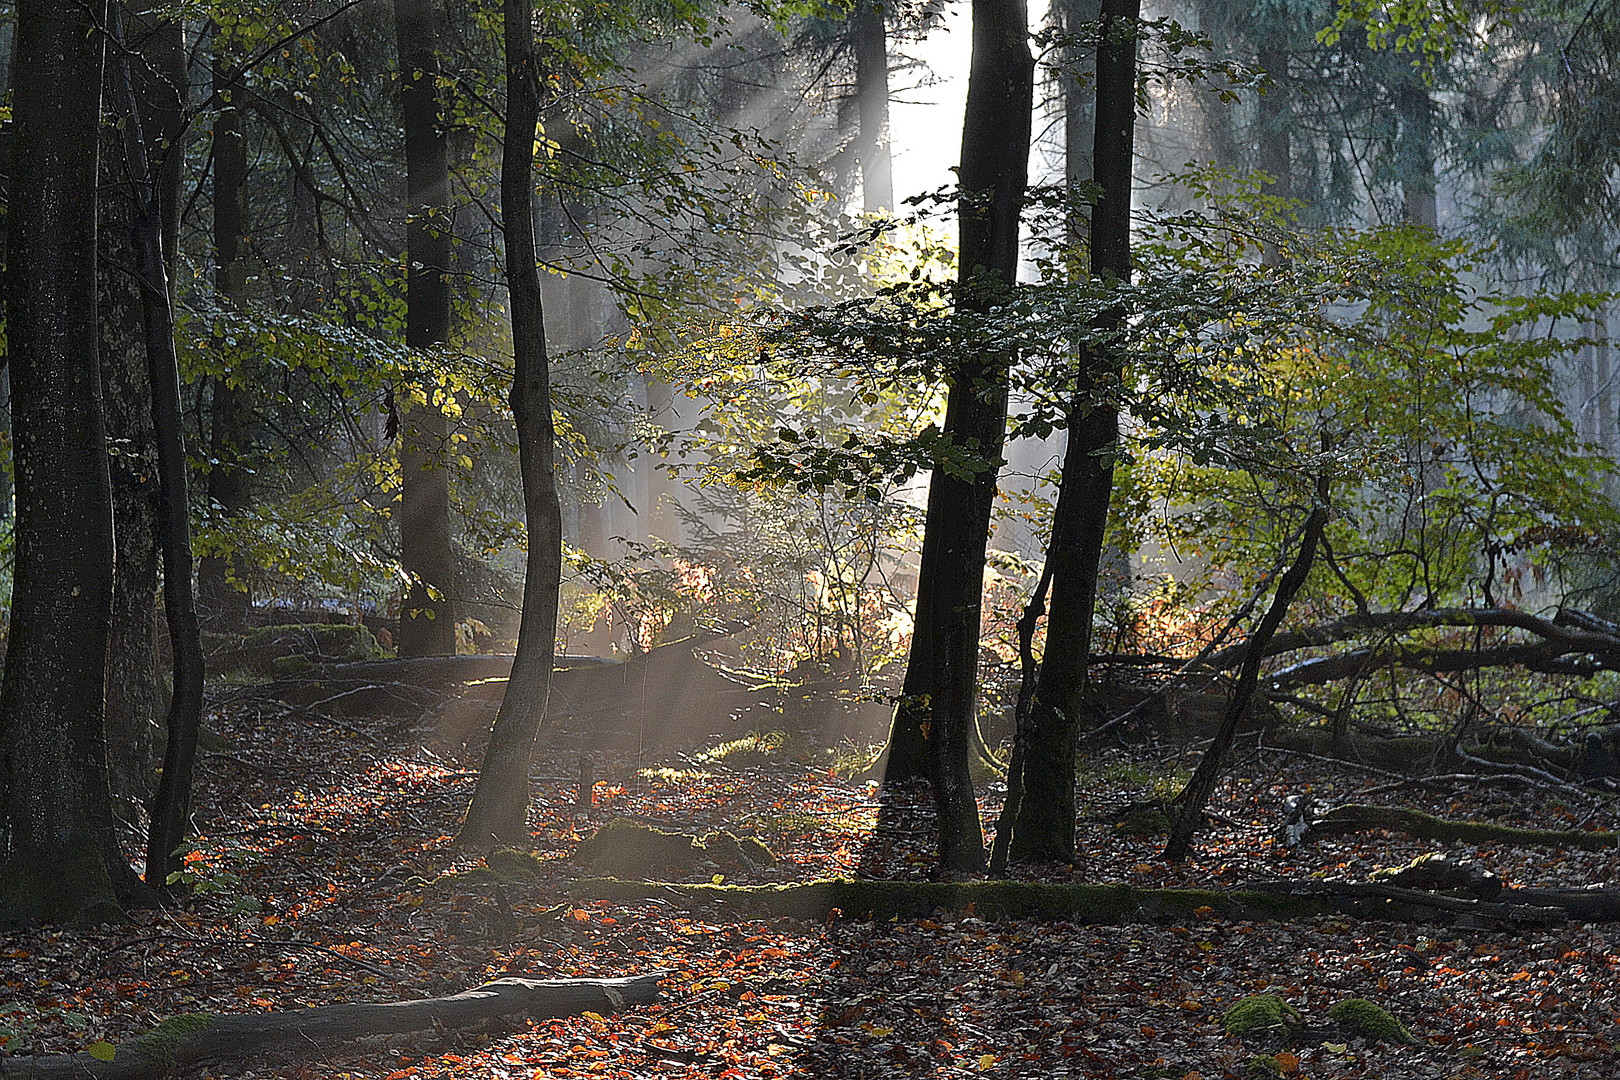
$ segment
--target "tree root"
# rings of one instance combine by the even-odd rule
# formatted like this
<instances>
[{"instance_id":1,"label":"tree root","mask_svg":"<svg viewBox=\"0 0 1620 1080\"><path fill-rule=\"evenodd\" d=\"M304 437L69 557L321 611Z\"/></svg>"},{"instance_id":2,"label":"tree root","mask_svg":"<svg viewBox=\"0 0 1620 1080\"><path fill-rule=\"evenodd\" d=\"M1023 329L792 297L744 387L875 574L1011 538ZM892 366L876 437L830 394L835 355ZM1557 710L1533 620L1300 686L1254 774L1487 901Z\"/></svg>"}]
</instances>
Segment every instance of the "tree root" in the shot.
<instances>
[{"instance_id":1,"label":"tree root","mask_svg":"<svg viewBox=\"0 0 1620 1080\"><path fill-rule=\"evenodd\" d=\"M557 980L500 979L449 997L370 1004L339 1004L282 1012L222 1015L192 1014L168 1018L150 1033L113 1048L111 1061L88 1053L0 1059L0 1077L11 1080L157 1080L198 1061L249 1058L266 1047L293 1042L321 1046L345 1040L445 1028L465 1028L490 1019L512 1015L559 1017L590 1011L607 1013L627 1005L651 1003L658 997L658 972L629 978Z\"/></svg>"}]
</instances>

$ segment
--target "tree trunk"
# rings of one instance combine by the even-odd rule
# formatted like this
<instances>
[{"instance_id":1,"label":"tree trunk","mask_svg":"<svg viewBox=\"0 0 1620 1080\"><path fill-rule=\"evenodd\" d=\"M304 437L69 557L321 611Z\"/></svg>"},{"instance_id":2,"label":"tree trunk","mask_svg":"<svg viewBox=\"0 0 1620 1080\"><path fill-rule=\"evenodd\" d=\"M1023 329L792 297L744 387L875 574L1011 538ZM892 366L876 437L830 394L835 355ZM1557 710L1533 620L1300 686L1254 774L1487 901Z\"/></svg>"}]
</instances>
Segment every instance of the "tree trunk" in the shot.
<instances>
[{"instance_id":1,"label":"tree trunk","mask_svg":"<svg viewBox=\"0 0 1620 1080\"><path fill-rule=\"evenodd\" d=\"M1067 446L1046 560L1055 564L1046 641L1027 725L1029 745L1023 759L1022 798L1009 849L1011 861L1072 860L1074 850L1075 772L1079 713L1084 694L1108 510L1113 488L1113 456L1118 444L1118 408L1113 399L1124 370L1119 348L1106 343L1079 349L1080 380L1069 413ZM1099 191L1090 222L1091 277L1099 282L1127 283L1131 275L1130 219L1134 148L1138 0L1102 0L1097 63L1093 177ZM1123 314L1117 309L1103 313L1094 328L1101 336L1119 331Z\"/></svg>"},{"instance_id":2,"label":"tree trunk","mask_svg":"<svg viewBox=\"0 0 1620 1080\"><path fill-rule=\"evenodd\" d=\"M1403 191L1402 218L1404 222L1432 229L1437 227L1436 177L1433 144L1434 107L1428 87L1415 69L1402 68L1403 83L1396 90L1401 135L1397 151Z\"/></svg>"},{"instance_id":3,"label":"tree trunk","mask_svg":"<svg viewBox=\"0 0 1620 1080\"><path fill-rule=\"evenodd\" d=\"M1284 33L1274 30L1263 38L1257 52L1257 65L1273 79L1273 84L1262 99L1258 117L1258 166L1270 178L1264 187L1265 193L1283 198L1291 198L1293 193L1292 158L1292 133L1296 122L1292 111L1292 86L1288 79L1288 55Z\"/></svg>"},{"instance_id":4,"label":"tree trunk","mask_svg":"<svg viewBox=\"0 0 1620 1080\"><path fill-rule=\"evenodd\" d=\"M504 22L507 69L507 109L502 166L503 227L514 352L514 377L510 400L517 428L528 541L525 584L517 652L459 841L477 846L527 840L528 775L534 742L544 715L551 680L561 571L561 511L556 487L552 409L541 287L536 256L533 209L533 147L539 119L539 76L534 48L532 0L506 0Z\"/></svg>"},{"instance_id":5,"label":"tree trunk","mask_svg":"<svg viewBox=\"0 0 1620 1080\"><path fill-rule=\"evenodd\" d=\"M221 308L241 311L246 305L246 266L242 249L246 228L245 188L247 165L243 111L236 99L241 76L230 44L217 36L213 56L213 90L221 105L213 125L213 240L215 251L215 293ZM248 450L247 411L239 370L233 379L221 375L210 379L211 408L210 459L206 490L210 514L220 515L222 525L243 512L249 504L248 473L243 464ZM212 554L199 561L198 592L203 610L218 621L239 625L245 617L249 600L244 564L239 556ZM233 364L240 363L240 353L226 357ZM221 338L215 346L223 352L228 349Z\"/></svg>"},{"instance_id":6,"label":"tree trunk","mask_svg":"<svg viewBox=\"0 0 1620 1080\"><path fill-rule=\"evenodd\" d=\"M451 311L448 275L452 264L453 215L450 196L449 159L437 85L443 13L432 0L395 0L394 10L400 59L407 184L407 252L408 264L406 346L414 352L440 349L448 342ZM455 653L455 618L452 601L454 565L451 543L449 476L447 468L449 425L431 360L418 369L417 388L426 402L414 403L402 414L400 538L402 567L415 579L401 611L398 647L401 656L443 655Z\"/></svg>"},{"instance_id":7,"label":"tree trunk","mask_svg":"<svg viewBox=\"0 0 1620 1080\"><path fill-rule=\"evenodd\" d=\"M144 830L146 809L154 792L161 753L163 696L158 616L157 465L149 380L146 369L139 284L131 269L135 261L129 245L136 210L124 170L115 128L103 129L98 235L99 344L104 416L109 442L115 542L113 610L109 641L105 725L111 786L119 819L137 833Z\"/></svg>"},{"instance_id":8,"label":"tree trunk","mask_svg":"<svg viewBox=\"0 0 1620 1080\"><path fill-rule=\"evenodd\" d=\"M928 776L934 790L942 862L947 869L980 871L984 865L983 836L967 764L975 748L977 670L985 552L1005 430L1009 357L987 341L981 354L960 364L952 374L943 433L956 445L975 451L984 466L968 479L936 467L929 487L913 637L902 694L892 728L885 784ZM958 304L968 311L988 311L1016 284L1020 222L1026 184L1033 94L1033 59L1028 49L1026 7L1022 0L974 0L972 57L962 148Z\"/></svg>"},{"instance_id":9,"label":"tree trunk","mask_svg":"<svg viewBox=\"0 0 1620 1080\"><path fill-rule=\"evenodd\" d=\"M1328 520L1328 483L1323 477L1317 483L1316 502L1307 519L1296 560L1279 580L1271 605L1255 629L1219 729L1191 778L1176 799L1176 809L1163 856L1165 860L1178 861L1186 858L1205 805L1213 792L1239 723L1254 696L1266 647L1281 624L1294 597L1305 583Z\"/></svg>"},{"instance_id":10,"label":"tree trunk","mask_svg":"<svg viewBox=\"0 0 1620 1080\"><path fill-rule=\"evenodd\" d=\"M850 31L856 63L857 104L859 117L858 156L861 166L864 210L869 213L895 209L891 149L889 139L889 78L885 12L882 0L858 0L850 16Z\"/></svg>"},{"instance_id":11,"label":"tree trunk","mask_svg":"<svg viewBox=\"0 0 1620 1080\"><path fill-rule=\"evenodd\" d=\"M0 921L12 924L114 915L141 887L114 839L103 727L104 685L113 593L113 530L110 480L102 412L96 310L96 175L105 5L23 0L17 11L16 162L12 187L7 326L14 401L17 520L12 623L0 697Z\"/></svg>"},{"instance_id":12,"label":"tree trunk","mask_svg":"<svg viewBox=\"0 0 1620 1080\"><path fill-rule=\"evenodd\" d=\"M117 33L121 21L115 12L112 40L119 47L114 69L114 90L121 107L125 165L133 193L135 214L130 233L141 297L146 365L149 378L158 475L158 531L163 564L165 609L173 657L172 691L166 722L167 735L162 773L152 810L146 865L147 885L162 888L170 871L178 866L174 854L188 826L192 777L203 702L204 663L193 586L185 451L181 432L182 410L172 311L164 247L163 157L151 154L131 72L130 54Z\"/></svg>"},{"instance_id":13,"label":"tree trunk","mask_svg":"<svg viewBox=\"0 0 1620 1080\"><path fill-rule=\"evenodd\" d=\"M158 566L159 470L143 324L141 286L132 268L138 260L128 243L140 210L135 204L121 148L113 141L102 165L98 266L104 415L111 447L117 448L110 462L116 528L114 606L108 657L106 724L111 785L120 819L138 827L154 791L161 735L158 723L163 698L156 605ZM152 162L166 269L176 258L181 153L178 149L187 85L182 37L177 24L129 15L128 62L142 128L162 141ZM122 108L115 95L107 100L114 113ZM117 139L115 130L107 128L103 137Z\"/></svg>"}]
</instances>

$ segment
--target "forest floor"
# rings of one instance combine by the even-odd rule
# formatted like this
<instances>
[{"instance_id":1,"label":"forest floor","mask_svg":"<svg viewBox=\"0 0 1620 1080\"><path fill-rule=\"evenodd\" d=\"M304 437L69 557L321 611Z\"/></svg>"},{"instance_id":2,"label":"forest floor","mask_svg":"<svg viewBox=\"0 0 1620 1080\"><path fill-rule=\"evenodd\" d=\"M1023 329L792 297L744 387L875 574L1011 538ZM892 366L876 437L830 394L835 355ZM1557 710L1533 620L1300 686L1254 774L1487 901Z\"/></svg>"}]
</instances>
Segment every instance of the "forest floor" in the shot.
<instances>
[{"instance_id":1,"label":"forest floor","mask_svg":"<svg viewBox=\"0 0 1620 1080\"><path fill-rule=\"evenodd\" d=\"M1613 1077L1620 1074L1620 925L1573 925L1524 932L1470 931L1330 917L1261 924L1196 917L1180 925L1101 926L950 915L887 922L747 920L655 903L599 902L560 892L561 882L586 876L568 856L600 824L624 813L694 832L723 828L760 838L780 857L773 867L726 881L789 881L855 874L921 879L933 869L929 838L921 832L874 845L875 789L782 751L648 760L601 754L592 813L576 812L578 751L545 750L536 765L533 848L556 865L556 882L494 887L451 839L472 791L475 764L400 721L377 718L275 720L238 706L210 719L233 749L202 761L193 896L177 909L137 912L129 924L11 933L0 939L0 1032L10 1053L51 1053L129 1039L173 1013L266 1011L345 1001L393 1000L453 993L505 974L541 978L668 972L661 1003L618 1013L290 1050L186 1076L395 1080L437 1077L1128 1077L1212 1080L1219 1077ZM1158 862L1159 840L1088 823L1071 881L1208 886L1279 877L1364 879L1374 867L1397 865L1440 846L1376 832L1322 841L1289 852L1273 840L1284 796L1307 792L1336 801L1396 802L1441 814L1538 827L1615 828L1615 804L1568 790L1430 789L1297 755L1253 750L1241 755L1211 807L1220 817L1185 865ZM1620 854L1455 846L1514 885L1613 882ZM1194 760L1121 750L1102 756L1084 777L1090 810L1121 805ZM1220 1017L1234 1001L1264 989L1298 1007L1308 1027L1290 1046L1245 1043L1224 1033ZM1351 995L1376 1000L1409 1026L1417 1045L1370 1043L1328 1025L1327 1007ZM720 869L708 864L688 880L709 881Z\"/></svg>"}]
</instances>

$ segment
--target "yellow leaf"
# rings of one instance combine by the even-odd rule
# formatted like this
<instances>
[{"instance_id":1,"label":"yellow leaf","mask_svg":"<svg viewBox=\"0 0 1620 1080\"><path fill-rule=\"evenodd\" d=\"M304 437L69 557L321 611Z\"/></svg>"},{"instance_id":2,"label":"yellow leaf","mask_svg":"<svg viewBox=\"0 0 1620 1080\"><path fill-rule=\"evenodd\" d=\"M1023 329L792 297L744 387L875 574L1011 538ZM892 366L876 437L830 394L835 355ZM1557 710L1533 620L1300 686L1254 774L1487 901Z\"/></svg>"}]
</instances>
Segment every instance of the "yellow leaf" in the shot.
<instances>
[{"instance_id":1,"label":"yellow leaf","mask_svg":"<svg viewBox=\"0 0 1620 1080\"><path fill-rule=\"evenodd\" d=\"M987 1071L995 1065L997 1058L991 1054L983 1054L978 1062L978 1067L979 1071Z\"/></svg>"}]
</instances>

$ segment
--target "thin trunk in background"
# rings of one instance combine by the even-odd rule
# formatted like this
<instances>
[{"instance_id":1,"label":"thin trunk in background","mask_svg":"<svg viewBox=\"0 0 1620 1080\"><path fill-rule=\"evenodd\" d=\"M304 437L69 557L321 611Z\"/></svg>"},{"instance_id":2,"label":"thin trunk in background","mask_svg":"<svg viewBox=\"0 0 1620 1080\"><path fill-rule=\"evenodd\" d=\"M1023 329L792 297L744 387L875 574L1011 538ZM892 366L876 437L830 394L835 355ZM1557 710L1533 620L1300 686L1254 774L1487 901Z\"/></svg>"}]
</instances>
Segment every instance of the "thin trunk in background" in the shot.
<instances>
[{"instance_id":1,"label":"thin trunk in background","mask_svg":"<svg viewBox=\"0 0 1620 1080\"><path fill-rule=\"evenodd\" d=\"M426 400L402 409L400 537L401 565L415 579L401 609L398 650L401 657L455 653L455 616L451 600L454 570L447 448L450 431L437 378L422 354L442 349L449 339L451 308L448 275L451 268L453 228L448 150L438 89L440 46L444 16L434 0L394 0L400 67L406 167L408 261L406 343L417 359L416 389Z\"/></svg>"},{"instance_id":2,"label":"thin trunk in background","mask_svg":"<svg viewBox=\"0 0 1620 1080\"><path fill-rule=\"evenodd\" d=\"M15 571L9 639L0 686L0 922L10 925L115 916L121 905L150 896L121 853L114 833L103 730L104 687L113 591L113 519L100 379L96 305L96 190L106 4L24 0L17 5L17 78L12 102L16 127L9 238L7 335L14 400L16 483Z\"/></svg>"},{"instance_id":3,"label":"thin trunk in background","mask_svg":"<svg viewBox=\"0 0 1620 1080\"><path fill-rule=\"evenodd\" d=\"M1117 391L1123 372L1123 351L1111 338L1122 328L1123 310L1106 310L1093 327L1094 338L1078 350L1079 382L1068 412L1068 437L1046 562L1054 567L1046 641L1028 714L1020 801L1009 848L1011 861L1071 861L1074 853L1075 771L1079 720L1085 689L1119 430ZM1102 0L1097 54L1095 128L1092 168L1099 195L1091 213L1089 240L1092 280L1102 283L1128 283L1131 276L1130 215L1133 177L1138 22L1141 0Z\"/></svg>"},{"instance_id":4,"label":"thin trunk in background","mask_svg":"<svg viewBox=\"0 0 1620 1080\"><path fill-rule=\"evenodd\" d=\"M1329 518L1329 487L1325 473L1316 483L1315 502L1308 515L1297 558L1280 579L1271 604L1247 642L1239 674L1219 728L1191 778L1174 801L1171 828L1162 857L1169 862L1186 859L1204 809L1216 785L1239 724L1254 697L1264 656L1292 601L1306 581Z\"/></svg>"},{"instance_id":5,"label":"thin trunk in background","mask_svg":"<svg viewBox=\"0 0 1620 1080\"><path fill-rule=\"evenodd\" d=\"M889 131L889 70L885 10L881 0L858 0L850 16L852 42L856 63L857 102L859 119L858 156L861 166L864 210L869 213L895 208Z\"/></svg>"},{"instance_id":6,"label":"thin trunk in background","mask_svg":"<svg viewBox=\"0 0 1620 1080\"><path fill-rule=\"evenodd\" d=\"M221 31L216 31L213 59L212 89L219 103L212 134L214 282L218 304L231 311L242 312L247 302L247 270L245 258L247 158L244 123L245 112L236 96L244 92L234 50ZM241 372L233 372L234 379L219 374L209 380L211 424L206 492L210 514L218 514L226 523L243 513L249 505L248 472L244 464L249 449L248 416ZM197 587L202 608L210 617L232 625L242 623L250 601L242 557L215 553L200 560ZM220 350L227 349L223 337L215 343ZM230 356L231 363L240 363L240 356Z\"/></svg>"},{"instance_id":7,"label":"thin trunk in background","mask_svg":"<svg viewBox=\"0 0 1620 1080\"><path fill-rule=\"evenodd\" d=\"M517 429L528 544L522 612L516 655L459 841L480 848L495 842L521 842L528 838L529 771L534 742L544 716L554 659L562 545L561 510L556 486L551 391L533 213L533 151L539 118L539 77L534 47L533 0L505 0L504 29L507 75L507 106L502 163L502 219L514 354L514 373L510 402Z\"/></svg>"},{"instance_id":8,"label":"thin trunk in background","mask_svg":"<svg viewBox=\"0 0 1620 1080\"><path fill-rule=\"evenodd\" d=\"M949 870L981 870L984 865L983 835L968 765L977 748L977 677L985 553L1005 431L1010 356L987 341L981 351L952 370L943 432L955 445L973 450L987 465L969 478L936 467L929 488L913 636L901 698L893 722L884 779L886 785L927 776L934 792L942 864ZM958 304L966 312L988 312L1016 283L1021 215L1026 188L1033 95L1033 59L1029 50L1026 7L1022 0L974 0L972 57L962 143Z\"/></svg>"}]
</instances>

